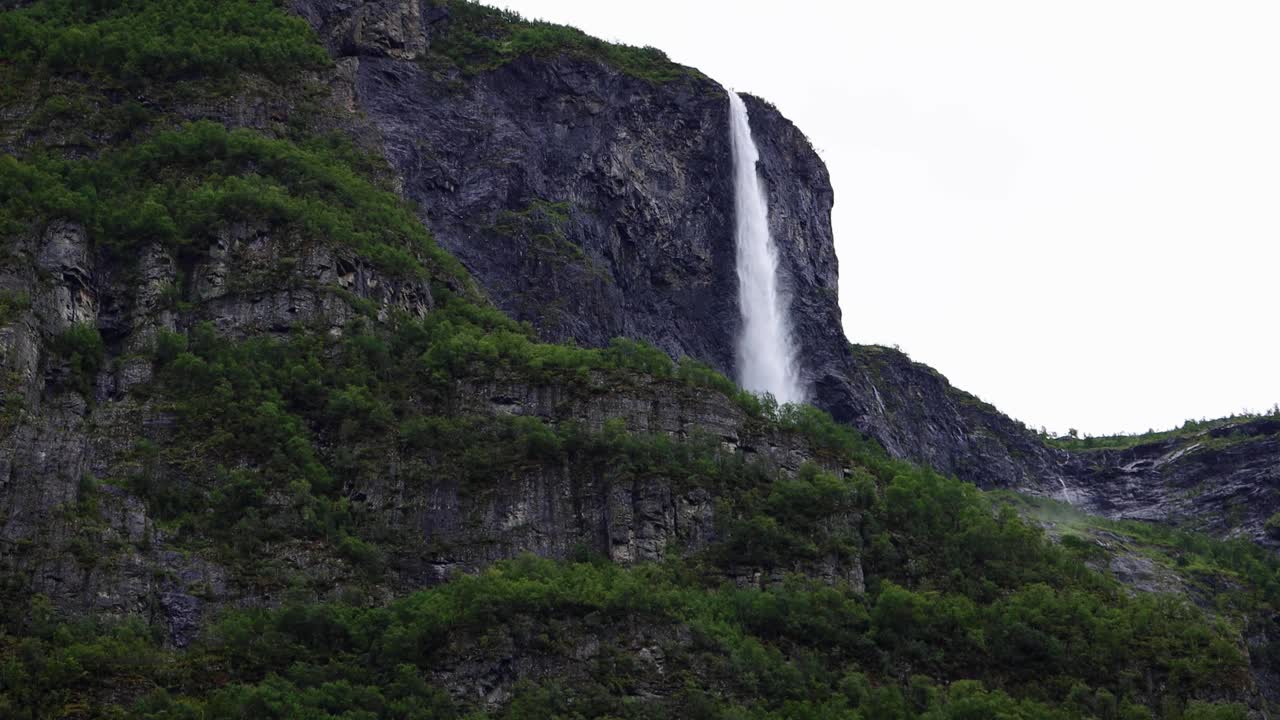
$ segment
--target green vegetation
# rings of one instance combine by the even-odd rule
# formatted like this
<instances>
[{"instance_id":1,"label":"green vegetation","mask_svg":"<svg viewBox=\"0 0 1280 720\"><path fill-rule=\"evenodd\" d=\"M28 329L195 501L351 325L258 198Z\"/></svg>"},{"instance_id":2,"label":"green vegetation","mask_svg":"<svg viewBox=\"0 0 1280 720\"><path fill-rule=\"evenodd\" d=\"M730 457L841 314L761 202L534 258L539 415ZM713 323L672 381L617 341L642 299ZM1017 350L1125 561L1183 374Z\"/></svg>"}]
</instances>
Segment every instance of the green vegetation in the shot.
<instances>
[{"instance_id":1,"label":"green vegetation","mask_svg":"<svg viewBox=\"0 0 1280 720\"><path fill-rule=\"evenodd\" d=\"M0 291L0 326L8 325L18 318L21 314L30 308L31 301L29 295L25 293L18 293L7 291Z\"/></svg>"},{"instance_id":2,"label":"green vegetation","mask_svg":"<svg viewBox=\"0 0 1280 720\"><path fill-rule=\"evenodd\" d=\"M1070 450L1121 449L1169 440L1187 438L1207 432L1239 423L1262 418L1280 418L1280 405L1265 413L1255 413L1245 412L1211 420L1200 420L1188 419L1179 427L1163 431L1149 430L1145 433L1102 436L1085 435L1081 438L1078 432L1073 429L1066 436L1054 437L1042 429L1040 435L1045 442L1056 447Z\"/></svg>"},{"instance_id":3,"label":"green vegetation","mask_svg":"<svg viewBox=\"0 0 1280 720\"><path fill-rule=\"evenodd\" d=\"M42 0L27 7L0 13L0 58L25 70L43 69L53 73L91 75L97 82L114 81L134 88L151 82L203 78L224 78L246 71L281 76L299 69L326 67L330 60L304 20L284 14L272 0L165 0Z\"/></svg>"},{"instance_id":4,"label":"green vegetation","mask_svg":"<svg viewBox=\"0 0 1280 720\"><path fill-rule=\"evenodd\" d=\"M1264 528L1268 535L1275 537L1280 537L1280 512L1278 512L1269 517L1265 523Z\"/></svg>"},{"instance_id":5,"label":"green vegetation","mask_svg":"<svg viewBox=\"0 0 1280 720\"><path fill-rule=\"evenodd\" d=\"M499 215L493 229L500 235L526 243L534 250L561 262L570 262L585 265L601 278L609 281L610 277L593 266L580 247L567 238L565 228L570 219L572 204L567 202L552 202L535 198L519 211L504 210Z\"/></svg>"},{"instance_id":6,"label":"green vegetation","mask_svg":"<svg viewBox=\"0 0 1280 720\"><path fill-rule=\"evenodd\" d=\"M679 488L705 488L718 498L719 541L687 560L624 569L605 563L566 564L528 558L383 606L298 599L280 609L230 611L187 652L162 651L146 628L83 621L12 626L0 649L0 706L16 717L42 717L73 706L87 717L366 717L478 717L476 708L441 693L429 674L466 647L508 648L566 663L587 633L612 638L616 648L564 679L532 678L496 717L747 717L956 718L987 714L1032 718L1212 717L1237 710L1191 706L1189 700L1241 685L1245 666L1228 628L1175 597L1129 594L1085 565L1072 546L1059 547L971 486L895 460L816 410L762 405L761 422L804 435L828 460L852 470L844 479L807 464L794 477L778 474L707 441L630 434L617 421L592 434L571 423L553 427L533 418L480 418L443 414L457 379L503 376L573 384L602 372L611 391L631 381L682 383L678 366L653 348L625 341L601 351L541 345L493 311L450 297L428 318L349 328L339 339L301 328L288 340L220 338L209 325L156 338L157 382L151 391L179 420L172 443L137 447L130 486L187 549L210 548L240 573L259 564L269 543L295 538L322 542L372 582L396 563L396 542L351 508L336 478L352 482L383 469L387 452L429 464L434 476L462 474L479 492L523 465L607 469L621 477L654 477ZM726 572L766 573L861 563L868 591L802 579L745 589L723 584ZM664 682L625 648L626 628L638 624L671 639L662 643L664 662L682 681L644 702L627 690ZM1274 563L1249 572L1257 587L1276 587ZM91 349L88 333L75 332L65 347Z\"/></svg>"},{"instance_id":7,"label":"green vegetation","mask_svg":"<svg viewBox=\"0 0 1280 720\"><path fill-rule=\"evenodd\" d=\"M1084 514L1064 503L1047 498L1027 496L1006 492L992 492L994 499L1054 528L1064 539L1064 544L1084 558L1097 553L1097 544L1090 539L1103 533L1112 542L1121 541L1123 551L1136 553L1151 559L1188 580L1222 611L1238 615L1269 616L1280 610L1280 556L1245 539L1218 540L1163 524L1112 520Z\"/></svg>"},{"instance_id":8,"label":"green vegetation","mask_svg":"<svg viewBox=\"0 0 1280 720\"><path fill-rule=\"evenodd\" d=\"M1237 697L1247 669L1230 623L1277 606L1277 564L1257 551L1189 536L1145 536L1186 572L1229 573L1240 589L1223 593L1217 620L1175 597L1131 594L1090 567L1086 542L1054 544L1010 508L969 486L897 460L823 412L745 393L707 366L626 339L591 349L539 343L531 331L478 300L459 264L435 245L409 208L376 181L350 143L294 128L285 140L209 122L178 123L161 109L103 94L41 97L41 118L64 123L95 112L109 127L137 129L111 148L0 158L0 236L30 231L56 217L81 222L104 255L121 262L153 242L174 250L180 265L197 258L227 223L259 224L296 242L330 242L348 248L390 274L432 281L434 305L425 318L377 317L369 302L347 297L363 317L341 328L299 326L286 338L224 338L182 308L183 287L168 293L189 332L157 334L153 344L154 380L129 391L168 422L98 478L85 474L64 510L74 532L65 553L85 570L141 556L132 547L98 546L92 529L123 490L143 500L168 549L220 564L237 590L272 607L227 606L186 650L165 649L162 625L94 617L61 618L18 577L0 583L0 716L8 718L589 718L841 718L848 720L1035 718L1210 720L1244 717L1240 706L1206 704L1204 699ZM392 469L409 491L450 482L476 497L527 471L664 484L676 493L702 491L715 502L715 534L694 552L670 549L668 562L622 568L579 553L577 563L523 557L390 602L388 593L421 577L422 537L364 511L355 496ZM205 79L233 85L243 72L296 73L328 62L306 25L267 0L162 3L137 0L43 0L0 16L2 73L135 90ZM725 448L720 438L631 433L619 419L589 429L584 422L466 415L462 390L490 381L555 386L569 402L602 393L723 394L744 411L751 431L808 444L816 459L789 474ZM641 80L664 83L692 74L656 51L607 44L572 30L457 0L449 0L450 20L425 59L439 68L482 73L525 55L597 59ZM74 325L50 346L83 393L108 361L104 340L92 325ZM468 685L512 658L534 658L533 670L496 711L445 691L449 680ZM570 207L537 200L498 219L496 229L558 244ZM334 571L311 586L288 573L296 556ZM9 322L27 309L29 298L0 294L0 319ZM7 393L0 425L11 428L23 410Z\"/></svg>"},{"instance_id":9,"label":"green vegetation","mask_svg":"<svg viewBox=\"0 0 1280 720\"><path fill-rule=\"evenodd\" d=\"M87 394L92 385L93 379L101 368L105 357L105 345L96 327L90 324L81 323L72 326L54 339L53 350L66 361L72 373L74 383L83 394Z\"/></svg>"},{"instance_id":10,"label":"green vegetation","mask_svg":"<svg viewBox=\"0 0 1280 720\"><path fill-rule=\"evenodd\" d=\"M518 211L507 210L500 213L495 228L499 233L511 236L528 234L536 238L543 236L554 238L563 238L563 226L568 222L573 204L563 201L555 202L536 199L531 201L522 209Z\"/></svg>"},{"instance_id":11,"label":"green vegetation","mask_svg":"<svg viewBox=\"0 0 1280 720\"><path fill-rule=\"evenodd\" d=\"M775 421L788 413L806 417L809 410L801 408L780 408L771 398L758 396L742 390L722 375L703 364L688 358L675 362L664 352L646 343L618 337L605 348L597 349L536 342L531 328L514 322L493 308L478 305L446 292L439 298L441 305L420 326L418 343L422 344L420 366L437 386L458 378L497 377L510 372L523 380L573 382L584 388L603 383L614 389L648 378L661 381L674 380L689 386L713 389L732 399L752 418ZM604 374L593 381L593 374Z\"/></svg>"},{"instance_id":12,"label":"green vegetation","mask_svg":"<svg viewBox=\"0 0 1280 720\"><path fill-rule=\"evenodd\" d=\"M201 252L214 232L231 222L260 222L281 232L292 232L303 238L318 238L348 246L390 274L426 276L429 272L461 282L465 274L455 259L437 247L427 231L399 199L357 174L345 154L350 149L332 146L332 140L318 139L302 145L269 139L248 130L232 130L204 120L158 134L142 142L87 161L64 161L38 156L26 161L0 156L0 233L13 234L33 220L64 216L90 228L93 239L124 258L135 254L145 242L157 242Z\"/></svg>"},{"instance_id":13,"label":"green vegetation","mask_svg":"<svg viewBox=\"0 0 1280 720\"><path fill-rule=\"evenodd\" d=\"M540 21L525 20L514 12L486 6L470 0L435 0L449 9L449 19L445 32L431 42L428 60L442 67L456 67L469 74L493 70L525 55L541 57L563 55L600 61L636 78L656 83L669 82L685 77L698 75L697 71L674 63L660 50L650 47L636 47L605 42L571 27Z\"/></svg>"},{"instance_id":14,"label":"green vegetation","mask_svg":"<svg viewBox=\"0 0 1280 720\"><path fill-rule=\"evenodd\" d=\"M306 130L307 98L288 95L297 106L288 121L292 142L207 121L182 123L163 106L185 81L216 81L233 91L244 73L264 73L283 85L295 80L300 70L327 66L329 59L307 24L270 0L164 3L145 0L39 0L26 7L0 14L0 71L16 80L42 68L48 77L24 91L33 98L44 123L73 122L65 129L72 143L87 146L63 158L36 147L24 157L0 156L0 236L14 235L56 217L83 223L94 241L124 259L134 258L146 243L160 242L188 254L203 252L213 234L232 222L255 223L300 242L321 240L346 246L390 274L437 278L463 288L465 274L455 259L438 249L413 212L388 189L369 179L369 162L344 138ZM97 147L84 128L114 137L106 147ZM118 91L117 85L145 86L146 95ZM196 90L201 98L211 91L206 82Z\"/></svg>"},{"instance_id":15,"label":"green vegetation","mask_svg":"<svg viewBox=\"0 0 1280 720\"><path fill-rule=\"evenodd\" d=\"M210 324L197 325L190 334L161 333L155 340L156 383L148 392L170 409L179 421L176 441L168 447L139 446L125 484L147 500L154 515L172 525L179 538L214 543L232 558L251 559L253 550L293 533L340 543L351 528L351 513L335 478L355 481L382 473L387 454L399 449L430 457L435 471L460 476L475 488L527 462L601 462L614 469L629 462L635 472L708 487L732 483L742 464L726 464L713 443L676 444L664 436L633 437L617 426L593 435L570 423L552 429L535 418L475 418L450 415L452 393L458 380L516 379L522 382L556 382L584 393L615 391L637 382L663 382L669 389L709 387L749 406L759 422L776 421L785 428L813 438L814 447L829 453L868 452L872 445L811 407L783 407L741 391L717 373L691 362L677 364L661 351L640 342L618 339L602 350L536 343L527 330L496 311L444 292L439 307L424 319L396 318L388 330L358 321L337 339L300 327L286 342L263 337L234 342L218 335ZM324 458L317 447L338 444L342 452ZM168 479L177 472L188 481L176 484Z\"/></svg>"},{"instance_id":16,"label":"green vegetation","mask_svg":"<svg viewBox=\"0 0 1280 720\"><path fill-rule=\"evenodd\" d=\"M132 487L190 550L214 544L233 567L255 566L267 544L291 538L319 540L374 582L396 562L395 539L375 533L376 521L355 514L336 481L381 472L388 452L430 464L434 475L462 474L479 492L522 466L571 467L660 479L677 489L703 487L719 498L720 541L687 560L624 569L607 563L563 563L525 558L382 607L298 599L280 609L230 611L189 651L164 651L142 626L40 622L12 627L0 650L0 706L15 717L42 717L73 706L88 717L488 717L469 704L441 693L429 674L469 646L567 661L588 634L607 638L605 653L563 679L532 677L496 717L762 717L937 718L965 717L1164 718L1235 717L1239 709L1190 705L1189 700L1242 684L1244 661L1225 627L1179 599L1129 594L1085 565L1072 546L1058 547L973 487L894 460L817 410L762 405L760 420L803 435L825 458L852 469L844 479L807 464L792 478L722 450L716 441L630 434L616 421L593 434L570 422L555 427L533 418L481 418L440 414L457 379L508 375L574 384L582 371L607 374L610 390L635 379L682 384L679 367L655 349L627 341L596 351L537 344L498 313L447 296L443 306L423 320L399 319L388 327L351 327L339 340L301 328L286 341L255 338L233 343L203 324L188 336L164 334L156 339L157 396L179 419L173 443L137 447ZM785 571L861 562L868 591L795 577L759 589L724 584L725 573ZM665 683L625 648L627 629L638 624L668 639L661 644L665 664L682 681L645 701L628 690ZM1243 556L1233 560L1257 587L1276 587L1275 563L1250 570ZM183 468L190 481L175 485L165 466ZM1201 538L1206 553L1228 552Z\"/></svg>"},{"instance_id":17,"label":"green vegetation","mask_svg":"<svg viewBox=\"0 0 1280 720\"><path fill-rule=\"evenodd\" d=\"M997 513L973 487L884 460L864 480L848 483L803 472L796 485L777 484L764 504L778 524L805 533L818 513L851 510L868 514L867 594L794 576L765 588L742 588L720 581L713 559L622 568L605 562L563 563L525 557L380 607L290 601L283 608L227 611L195 647L180 653L162 651L140 625L56 624L38 603L29 622L1 645L0 706L8 717L42 717L75 706L87 717L329 717L521 718L534 717L877 718L1240 718L1244 709L1187 700L1240 684L1244 660L1225 632L1185 602L1162 596L1130 596L1005 511ZM513 652L541 659L552 669L579 657L577 672L531 675L504 710L490 715L446 695L428 678L465 648L483 663L498 663ZM628 638L639 625L662 647L663 673L633 656ZM601 641L601 651L583 658L579 649L588 637ZM880 492L868 479L895 472ZM664 687L666 691L642 700L635 690Z\"/></svg>"}]
</instances>

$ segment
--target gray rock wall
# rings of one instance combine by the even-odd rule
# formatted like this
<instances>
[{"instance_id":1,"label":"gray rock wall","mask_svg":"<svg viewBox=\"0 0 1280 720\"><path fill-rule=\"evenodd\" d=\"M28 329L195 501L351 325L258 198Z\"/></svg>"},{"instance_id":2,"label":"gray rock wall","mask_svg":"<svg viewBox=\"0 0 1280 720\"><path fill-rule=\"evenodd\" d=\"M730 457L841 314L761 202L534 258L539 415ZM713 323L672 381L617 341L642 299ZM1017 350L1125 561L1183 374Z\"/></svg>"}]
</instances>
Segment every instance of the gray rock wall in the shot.
<instances>
[{"instance_id":1,"label":"gray rock wall","mask_svg":"<svg viewBox=\"0 0 1280 720\"><path fill-rule=\"evenodd\" d=\"M1280 536L1264 528L1268 519L1280 510L1280 419L1271 418L1242 422L1202 432L1189 437L1150 443L1122 450L1093 450L1074 454L1069 465L1073 481L1071 502L1085 511L1109 517L1170 523L1221 537L1241 537L1273 548L1280 547Z\"/></svg>"},{"instance_id":2,"label":"gray rock wall","mask_svg":"<svg viewBox=\"0 0 1280 720\"><path fill-rule=\"evenodd\" d=\"M646 339L674 356L689 355L731 370L733 337L737 327L726 99L720 87L696 78L658 87L590 61L521 59L457 85L407 60L361 57L358 78L359 104L385 136L385 155L404 180L404 194L421 206L423 219L443 245L461 259L501 307L516 319L532 321L547 339L601 346L618 335ZM565 219L538 221L539 209L554 203Z\"/></svg>"},{"instance_id":3,"label":"gray rock wall","mask_svg":"<svg viewBox=\"0 0 1280 720\"><path fill-rule=\"evenodd\" d=\"M738 315L726 94L715 82L696 76L656 86L598 62L567 57L528 57L471 77L421 64L432 38L449 28L449 13L428 0L374 0L344 4L330 0L293 0L294 9L311 21L354 78L353 102L382 135L385 155L441 243L462 259L499 306L517 319L530 321L547 339L601 346L617 335L647 340L676 357L689 354L733 377ZM826 168L802 133L766 101L747 95L747 103L770 207L771 230L780 250L782 285L788 296L811 402L878 440L893 456L917 461L987 488L1009 488L1062 497L1101 497L1115 490L1133 500L1087 500L1099 512L1141 516L1143 502L1157 518L1169 483L1151 474L1122 473L1125 458L1081 457L1044 445L1029 429L946 381L939 373L891 349L849 345L842 329L830 212L834 198ZM1250 459L1230 454L1179 469L1179 484L1240 487L1240 480L1270 482L1280 455L1260 447ZM513 230L512 218L540 202L565 203L564 223ZM1206 522L1207 530L1227 532L1222 523ZM1193 503L1178 514L1199 513ZM1135 486L1117 487L1120 475ZM1212 501L1201 514L1219 512Z\"/></svg>"},{"instance_id":4,"label":"gray rock wall","mask_svg":"<svg viewBox=\"0 0 1280 720\"><path fill-rule=\"evenodd\" d=\"M169 288L181 283L176 259L161 246L148 249L130 274L98 255L79 226L54 222L42 234L25 239L0 273L0 290L30 295L31 307L0 329L0 369L6 379L0 447L0 571L11 591L43 593L64 609L145 616L166 627L175 646L189 643L211 610L229 603L275 603L296 580L331 593L362 578L363 569L298 535L261 550L274 564L252 578L217 555L178 544L174 530L150 518L144 502L130 491L129 478L144 470L137 450L144 441L163 447L174 441L174 420L148 390L155 334L209 321L228 337L283 335L298 325L337 334L353 316L352 298L376 309L374 315L431 313L432 297L427 283L388 277L341 249L272 234L261 228L234 224L217 235L208 252L187 268L186 302L179 306ZM477 481L405 449L387 454L371 473L338 478L357 515L389 536L396 551L379 586L388 595L401 594L527 551L562 559L585 549L623 563L662 559L668 553L701 551L717 538L716 496L703 487L684 487L661 474L639 477L600 463L521 463ZM633 432L668 434L678 440L707 436L726 453L738 453L786 474L816 455L798 436L763 432L733 401L718 392L642 377L622 386L599 375L587 387L524 383L517 379L459 384L449 393L448 410L455 416L523 415L597 431L616 420ZM65 359L55 351L55 338L77 322L95 325L108 343L108 360L85 389L78 386ZM200 482L204 471L179 463L145 469L149 482L180 487ZM861 566L832 558L800 569L828 579L861 583ZM772 581L757 568L742 567L732 577L746 583ZM195 455L186 461L205 465L223 460Z\"/></svg>"}]
</instances>

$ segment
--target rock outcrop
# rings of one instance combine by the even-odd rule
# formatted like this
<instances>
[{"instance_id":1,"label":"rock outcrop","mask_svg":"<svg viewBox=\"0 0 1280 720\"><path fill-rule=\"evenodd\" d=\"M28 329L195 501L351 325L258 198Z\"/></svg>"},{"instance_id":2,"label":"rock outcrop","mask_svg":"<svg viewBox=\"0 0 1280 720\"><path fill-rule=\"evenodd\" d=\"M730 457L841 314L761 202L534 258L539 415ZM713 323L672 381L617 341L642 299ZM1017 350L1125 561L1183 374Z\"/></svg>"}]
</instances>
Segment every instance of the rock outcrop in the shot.
<instances>
[{"instance_id":1,"label":"rock outcrop","mask_svg":"<svg viewBox=\"0 0 1280 720\"><path fill-rule=\"evenodd\" d=\"M359 105L385 137L385 156L403 179L404 194L420 205L423 218L442 245L460 258L502 309L514 318L532 322L547 339L599 346L618 336L646 339L674 356L690 355L722 368L732 367L736 312L731 177L725 95L713 82L696 77L658 86L589 60L522 58L469 80L461 87L406 59L361 57L356 83Z\"/></svg>"},{"instance_id":2,"label":"rock outcrop","mask_svg":"<svg viewBox=\"0 0 1280 720\"><path fill-rule=\"evenodd\" d=\"M1222 537L1242 537L1270 547L1280 547L1280 537L1264 528L1268 519L1280 510L1280 418L1265 418L1225 425L1185 437L1143 444L1120 450L1100 449L1075 453L1070 459L1069 471L1074 483L1069 501L1088 512L1108 517L1168 523Z\"/></svg>"},{"instance_id":3,"label":"rock outcrop","mask_svg":"<svg viewBox=\"0 0 1280 720\"><path fill-rule=\"evenodd\" d=\"M433 41L448 32L452 19L446 6L425 0L382 0L351 4L322 0L294 0L293 8L311 22L351 71L354 103L383 137L384 154L440 242L461 259L505 312L533 324L546 339L598 346L618 335L647 340L675 357L690 355L733 377L738 322L727 97L723 87L695 73L661 84L634 77L602 61L563 54L524 56L474 76L422 62ZM811 402L879 441L893 456L918 461L986 488L1009 488L1069 498L1075 491L1099 512L1141 517L1144 502L1153 518L1171 516L1159 509L1167 487L1266 480L1278 461L1262 447L1252 461L1227 453L1179 470L1176 482L1125 471L1131 460L1110 454L1077 456L1047 445L1026 427L950 384L936 371L888 348L849 345L843 333L830 214L834 196L826 168L804 135L765 100L745 95L769 203L771 231L779 247L782 286L788 298ZM1120 500L1104 501L1119 476L1128 479ZM1228 532L1222 523L1206 522L1206 530ZM1194 503L1173 514L1197 514Z\"/></svg>"},{"instance_id":4,"label":"rock outcrop","mask_svg":"<svg viewBox=\"0 0 1280 720\"><path fill-rule=\"evenodd\" d=\"M148 617L166 627L175 646L192 639L210 609L230 603L274 603L283 587L237 576L219 556L175 550L175 533L149 515L146 505L129 487L130 478L144 473L138 447L174 444L175 421L163 401L147 391L156 335L208 321L227 337L285 335L297 326L340 335L359 302L378 316L430 313L433 302L428 283L387 276L348 253L317 243L275 236L260 227L231 224L187 271L186 302L176 303L180 264L167 249L153 246L138 262L138 282L93 250L84 229L61 221L12 248L12 262L0 271L0 291L30 298L29 307L0 329L0 363L5 381L2 410L5 437L0 446L0 570L13 586L49 596L59 608ZM583 549L623 563L661 559L667 552L704 550L717 536L716 496L703 487L679 487L658 477L635 478L609 465L529 463L501 470L504 476L469 486L455 470L432 472L432 460L404 451L382 458L376 473L343 479L345 494L404 551L388 568L384 591L401 594L527 551L561 559ZM632 432L705 439L713 447L791 474L815 454L799 437L763 431L728 396L670 381L639 379L623 388L596 377L587 390L516 380L455 386L449 394L450 413L463 417L528 416L555 426L570 421L593 433L613 420ZM287 540L268 553L281 559L274 571L335 591L361 569L302 540ZM112 359L90 378L80 378L57 349L57 338L79 323L100 328ZM144 469L149 483L180 487L192 481L192 471L177 463ZM861 569L833 558L806 570L818 576L861 583ZM743 582L761 582L758 568L742 567L735 576Z\"/></svg>"},{"instance_id":5,"label":"rock outcrop","mask_svg":"<svg viewBox=\"0 0 1280 720\"><path fill-rule=\"evenodd\" d=\"M438 8L413 2L298 4L297 10L320 26L338 62L295 89L254 83L233 97L184 99L174 114L275 135L302 104L322 97L324 110L307 118L319 131L336 130L367 148L383 147L405 195L419 202L428 226L481 276L494 300L518 318L538 321L548 337L602 344L617 335L653 338L673 355L693 355L725 366L734 328L716 323L734 314L734 296L721 293L733 274L733 247L725 234L732 202L723 92L696 74L672 87L651 85L593 62L522 60L459 87L417 65L433 24L448 21ZM0 264L0 293L26 302L0 325L0 431L0 568L15 598L41 592L65 610L146 617L165 628L173 645L186 645L217 606L278 602L288 582L337 592L362 569L305 539L286 540L268 550L269 563L251 578L216 553L189 550L129 485L136 478L179 489L199 480L200 468L150 463L138 449L172 444L178 421L152 389L156 338L207 321L227 337L284 336L300 325L335 336L356 316L427 315L436 305L431 283L387 274L343 247L249 223L228 223L201 252L187 255L154 243L126 262L92 243L84 227L62 220L10 243ZM624 563L703 549L718 536L717 497L706 489L626 476L607 466L523 464L481 492L448 473L429 483L409 471L430 461L395 452L384 457L371 480L340 478L358 514L375 520L403 551L380 580L383 593L399 594L525 551L561 558L585 550ZM710 441L717 449L790 474L815 453L794 437L766 433L724 394L671 382L620 389L598 383L594 395L513 380L500 386L457 386L451 391L452 413L467 416L523 415L599 429L612 419L631 431ZM20 113L5 121L2 150L60 142L75 129L40 125ZM78 325L94 327L104 341L103 362L86 373L59 350L59 338ZM861 567L832 557L804 570L817 576L861 584ZM767 582L758 567L733 570L738 582ZM108 145L111 139L82 134L78 141Z\"/></svg>"},{"instance_id":6,"label":"rock outcrop","mask_svg":"<svg viewBox=\"0 0 1280 720\"><path fill-rule=\"evenodd\" d=\"M337 41L330 46L355 64L355 101L384 138L384 153L440 242L463 261L503 310L517 319L531 321L547 339L599 347L618 335L643 339L675 356L690 355L733 377L738 316L727 94L718 84L695 73L663 85L636 78L597 60L570 57L523 57L462 81L457 72L442 73L410 58ZM932 413L951 398L941 383L902 358L856 358L844 339L837 293L837 267L830 218L833 194L826 168L804 135L768 102L744 96L761 156L759 169L769 197L772 232L780 251L781 284L790 301L807 386L814 403L877 438L895 455L922 461L988 486L1058 485L1010 459L1001 441L1028 444L998 413L991 413L994 439L969 426L954 408ZM363 4L356 15L431 17L419 25L425 47L452 22L443 8L388 2ZM299 2L295 4L326 38L343 34L351 16L321 3Z\"/></svg>"}]
</instances>

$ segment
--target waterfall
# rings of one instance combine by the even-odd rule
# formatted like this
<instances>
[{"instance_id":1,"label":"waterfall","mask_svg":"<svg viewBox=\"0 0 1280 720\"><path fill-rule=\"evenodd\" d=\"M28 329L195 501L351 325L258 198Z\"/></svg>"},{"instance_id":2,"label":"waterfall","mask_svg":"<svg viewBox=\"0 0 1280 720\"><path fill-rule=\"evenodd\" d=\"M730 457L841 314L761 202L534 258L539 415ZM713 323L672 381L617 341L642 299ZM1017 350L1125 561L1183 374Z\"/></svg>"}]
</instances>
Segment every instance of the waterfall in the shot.
<instances>
[{"instance_id":1,"label":"waterfall","mask_svg":"<svg viewBox=\"0 0 1280 720\"><path fill-rule=\"evenodd\" d=\"M780 403L802 402L804 394L798 375L796 356L788 320L786 304L778 289L778 255L769 231L767 201L756 169L759 153L751 135L746 106L737 93L729 92L731 136L735 173L735 191L736 257L742 327L737 347L740 384L749 391L772 394Z\"/></svg>"},{"instance_id":2,"label":"waterfall","mask_svg":"<svg viewBox=\"0 0 1280 720\"><path fill-rule=\"evenodd\" d=\"M1071 505L1075 505L1073 494L1062 477L1058 477L1062 490L1063 497L1065 502Z\"/></svg>"}]
</instances>

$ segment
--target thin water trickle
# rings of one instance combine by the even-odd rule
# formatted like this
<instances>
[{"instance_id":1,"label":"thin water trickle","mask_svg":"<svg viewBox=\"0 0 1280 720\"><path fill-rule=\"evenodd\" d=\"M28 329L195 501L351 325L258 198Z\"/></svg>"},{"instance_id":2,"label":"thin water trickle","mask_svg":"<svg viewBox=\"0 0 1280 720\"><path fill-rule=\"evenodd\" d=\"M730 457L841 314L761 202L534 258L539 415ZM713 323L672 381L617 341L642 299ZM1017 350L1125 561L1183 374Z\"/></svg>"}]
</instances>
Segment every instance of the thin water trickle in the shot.
<instances>
[{"instance_id":1,"label":"thin water trickle","mask_svg":"<svg viewBox=\"0 0 1280 720\"><path fill-rule=\"evenodd\" d=\"M787 315L786 302L778 287L778 255L769 231L767 202L756 167L759 153L752 137L745 104L736 93L730 92L730 103L732 146L735 170L735 194L736 256L742 326L738 347L739 382L745 388L754 392L771 394L781 403L802 402L805 398L799 376L794 345Z\"/></svg>"},{"instance_id":2,"label":"thin water trickle","mask_svg":"<svg viewBox=\"0 0 1280 720\"><path fill-rule=\"evenodd\" d=\"M1072 493L1063 478L1058 477L1062 489L1063 498L1066 503L1073 505L1075 504Z\"/></svg>"}]
</instances>

